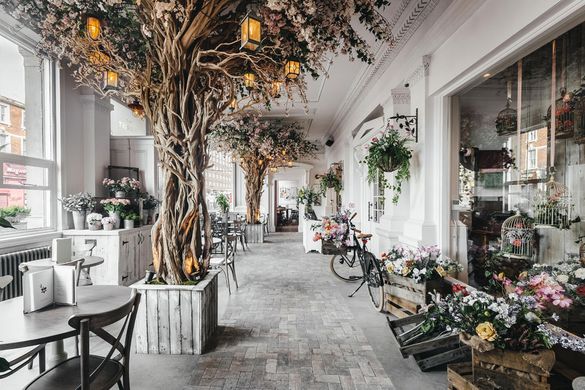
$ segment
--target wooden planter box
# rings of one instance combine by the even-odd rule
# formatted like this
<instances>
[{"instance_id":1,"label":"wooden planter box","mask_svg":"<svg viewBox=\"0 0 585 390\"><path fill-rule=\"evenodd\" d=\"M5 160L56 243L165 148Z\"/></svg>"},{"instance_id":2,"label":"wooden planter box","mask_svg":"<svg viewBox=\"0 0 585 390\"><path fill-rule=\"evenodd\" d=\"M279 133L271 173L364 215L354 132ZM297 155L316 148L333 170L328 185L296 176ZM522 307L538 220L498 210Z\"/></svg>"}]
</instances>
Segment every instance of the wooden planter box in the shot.
<instances>
[{"instance_id":1,"label":"wooden planter box","mask_svg":"<svg viewBox=\"0 0 585 390\"><path fill-rule=\"evenodd\" d=\"M408 332L424 321L425 316L421 313L404 318L393 320L387 319L390 329L399 347L400 352L405 359L412 355L422 372L438 367L443 367L447 364L470 359L471 355L471 351L470 347L460 342L458 334L435 337L423 335L413 338L415 332Z\"/></svg>"},{"instance_id":2,"label":"wooden planter box","mask_svg":"<svg viewBox=\"0 0 585 390\"><path fill-rule=\"evenodd\" d=\"M249 243L264 243L264 225L262 224L247 224L245 228L246 236L248 244Z\"/></svg>"},{"instance_id":3,"label":"wooden planter box","mask_svg":"<svg viewBox=\"0 0 585 390\"><path fill-rule=\"evenodd\" d=\"M329 255L346 254L348 249L344 246L338 247L337 248L333 242L321 240L322 244L322 249L321 253L325 255Z\"/></svg>"},{"instance_id":4,"label":"wooden planter box","mask_svg":"<svg viewBox=\"0 0 585 390\"><path fill-rule=\"evenodd\" d=\"M487 386L503 390L515 390L519 389L542 390L550 390L550 386L549 379L555 359L553 350L547 350L533 352L535 353L507 351L496 349L486 352L480 352L474 349L472 351L472 361L473 381L476 385ZM536 359L540 356L542 360L539 364L535 364Z\"/></svg>"},{"instance_id":5,"label":"wooden planter box","mask_svg":"<svg viewBox=\"0 0 585 390\"><path fill-rule=\"evenodd\" d=\"M473 377L472 364L469 362L460 363L452 364L448 365L447 371L448 387L449 390L482 390L486 387L481 388L477 386L473 383Z\"/></svg>"},{"instance_id":6,"label":"wooden planter box","mask_svg":"<svg viewBox=\"0 0 585 390\"><path fill-rule=\"evenodd\" d=\"M430 297L429 293L435 291L445 294L449 291L447 283L442 279L429 280L422 283L417 283L410 278L384 272L384 283L385 311L394 315L401 319L414 314L417 314L421 306L430 302Z\"/></svg>"},{"instance_id":7,"label":"wooden planter box","mask_svg":"<svg viewBox=\"0 0 585 390\"><path fill-rule=\"evenodd\" d=\"M147 285L142 281L130 286L142 294L142 300L138 310L134 332L136 352L147 354L202 354L210 343L217 328L218 318L218 309L217 276L219 271L211 270L202 282L194 286L176 285Z\"/></svg>"}]
</instances>

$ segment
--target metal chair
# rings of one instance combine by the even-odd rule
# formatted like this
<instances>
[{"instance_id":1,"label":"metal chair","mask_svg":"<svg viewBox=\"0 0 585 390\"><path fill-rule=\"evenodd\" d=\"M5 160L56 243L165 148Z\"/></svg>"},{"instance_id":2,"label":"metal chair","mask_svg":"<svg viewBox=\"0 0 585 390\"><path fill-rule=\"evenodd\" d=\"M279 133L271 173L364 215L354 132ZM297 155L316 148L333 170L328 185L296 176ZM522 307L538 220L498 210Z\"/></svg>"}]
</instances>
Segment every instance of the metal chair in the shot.
<instances>
[{"instance_id":1,"label":"metal chair","mask_svg":"<svg viewBox=\"0 0 585 390\"><path fill-rule=\"evenodd\" d=\"M39 374L42 374L45 370L45 344L42 344L31 349L25 348L10 351L6 356L9 358L6 359L9 369L6 371L0 373L0 379L8 377L27 365L29 369L32 369L33 361L38 355L39 361ZM13 281L13 277L9 274L4 276L0 276L0 301L3 301L4 289Z\"/></svg>"},{"instance_id":2,"label":"metal chair","mask_svg":"<svg viewBox=\"0 0 585 390\"><path fill-rule=\"evenodd\" d=\"M52 390L75 389L87 390L92 389L108 389L117 384L120 390L130 390L129 365L129 360L131 353L131 344L134 325L137 311L140 301L140 294L134 293L127 303L121 307L107 312L75 315L69 319L69 325L79 331L81 342L81 355L69 359L59 364L33 380L25 389L30 390ZM90 332L110 344L111 348L105 357L90 354ZM119 321L123 321L121 328L116 338L103 328ZM125 343L120 343L123 338Z\"/></svg>"},{"instance_id":3,"label":"metal chair","mask_svg":"<svg viewBox=\"0 0 585 390\"><path fill-rule=\"evenodd\" d=\"M238 284L235 266L235 247L237 244L238 237L234 236L230 236L229 234L224 237L225 243L224 247L226 251L222 257L212 257L210 260L210 266L213 268L218 269L225 274L226 282L228 289L229 294L231 295L231 290L228 271L230 271L234 280L237 289L239 287Z\"/></svg>"}]
</instances>

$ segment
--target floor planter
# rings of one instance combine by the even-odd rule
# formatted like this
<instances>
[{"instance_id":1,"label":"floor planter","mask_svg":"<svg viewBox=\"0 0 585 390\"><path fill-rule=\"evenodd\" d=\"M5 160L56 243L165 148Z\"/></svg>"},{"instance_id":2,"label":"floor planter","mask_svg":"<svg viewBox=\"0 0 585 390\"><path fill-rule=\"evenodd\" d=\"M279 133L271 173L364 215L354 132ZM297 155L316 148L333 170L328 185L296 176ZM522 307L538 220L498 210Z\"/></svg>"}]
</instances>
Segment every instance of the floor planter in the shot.
<instances>
[{"instance_id":1,"label":"floor planter","mask_svg":"<svg viewBox=\"0 0 585 390\"><path fill-rule=\"evenodd\" d=\"M434 291L444 294L450 291L444 279L436 279L430 280L420 283L416 283L412 278L404 277L386 272L383 272L384 278L384 291L385 305L384 310L400 318L404 318L413 314L417 314L422 305L430 303L431 296L428 294Z\"/></svg>"},{"instance_id":2,"label":"floor planter","mask_svg":"<svg viewBox=\"0 0 585 390\"><path fill-rule=\"evenodd\" d=\"M217 328L218 316L217 276L219 271L211 270L201 283L194 286L178 285L149 285L141 281L131 286L143 295L136 320L135 331L135 343L137 353L150 354L203 354L210 343Z\"/></svg>"},{"instance_id":3,"label":"floor planter","mask_svg":"<svg viewBox=\"0 0 585 390\"><path fill-rule=\"evenodd\" d=\"M249 243L263 243L264 241L264 225L260 223L258 224L247 224L245 228L247 241Z\"/></svg>"}]
</instances>

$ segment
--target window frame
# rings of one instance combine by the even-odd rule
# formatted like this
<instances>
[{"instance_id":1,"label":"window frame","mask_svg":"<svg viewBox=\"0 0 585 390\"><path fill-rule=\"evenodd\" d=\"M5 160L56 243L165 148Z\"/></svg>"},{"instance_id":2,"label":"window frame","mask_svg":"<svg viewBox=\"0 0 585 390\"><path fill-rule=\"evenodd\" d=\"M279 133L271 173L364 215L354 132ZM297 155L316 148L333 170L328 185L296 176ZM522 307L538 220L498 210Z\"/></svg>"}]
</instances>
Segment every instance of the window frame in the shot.
<instances>
[{"instance_id":1,"label":"window frame","mask_svg":"<svg viewBox=\"0 0 585 390\"><path fill-rule=\"evenodd\" d=\"M57 139L56 132L58 113L57 108L58 84L58 69L54 61L47 58L42 58L40 67L42 83L41 88L43 119L42 117L43 158L20 155L10 153L0 152L0 187L4 189L19 189L27 191L44 191L43 195L48 197L48 210L45 215L48 220L45 227L13 231L3 231L0 235L0 247L14 247L26 245L60 236L58 226L57 200L59 196L59 174L57 160ZM39 186L8 184L3 184L3 163L8 163L47 169L47 180L46 185ZM36 53L36 42L24 31L20 30L15 32L0 28L0 34L7 40L32 53ZM23 113L23 124L26 110L26 101ZM23 154L25 149L23 140Z\"/></svg>"},{"instance_id":2,"label":"window frame","mask_svg":"<svg viewBox=\"0 0 585 390\"><path fill-rule=\"evenodd\" d=\"M527 135L527 142L537 142L538 138L538 131L536 130L531 130L533 131L529 131Z\"/></svg>"},{"instance_id":3,"label":"window frame","mask_svg":"<svg viewBox=\"0 0 585 390\"><path fill-rule=\"evenodd\" d=\"M0 124L11 126L11 118L10 105L3 102L0 102ZM2 112L2 108L5 108L5 111L7 119L5 120L3 117Z\"/></svg>"}]
</instances>

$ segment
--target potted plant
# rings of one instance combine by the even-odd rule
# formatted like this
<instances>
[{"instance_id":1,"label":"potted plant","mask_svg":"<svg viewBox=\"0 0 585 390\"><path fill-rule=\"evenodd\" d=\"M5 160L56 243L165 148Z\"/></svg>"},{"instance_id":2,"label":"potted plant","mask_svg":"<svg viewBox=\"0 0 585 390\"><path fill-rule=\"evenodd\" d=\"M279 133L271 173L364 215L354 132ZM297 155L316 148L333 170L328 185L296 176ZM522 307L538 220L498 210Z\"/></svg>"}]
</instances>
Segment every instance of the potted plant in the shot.
<instances>
[{"instance_id":1,"label":"potted plant","mask_svg":"<svg viewBox=\"0 0 585 390\"><path fill-rule=\"evenodd\" d=\"M15 229L15 228L9 221L2 217L0 217L0 227L3 228L8 228Z\"/></svg>"},{"instance_id":2,"label":"potted plant","mask_svg":"<svg viewBox=\"0 0 585 390\"><path fill-rule=\"evenodd\" d=\"M106 189L110 195L112 195L116 197L120 197L117 195L121 195L123 196L119 196L123 198L125 195L121 189L118 181L108 178L104 178L102 182L102 184Z\"/></svg>"},{"instance_id":3,"label":"potted plant","mask_svg":"<svg viewBox=\"0 0 585 390\"><path fill-rule=\"evenodd\" d=\"M123 198L127 196L131 196L139 193L141 185L140 181L129 177L123 177L118 181L119 189L116 193L116 198Z\"/></svg>"},{"instance_id":4,"label":"potted plant","mask_svg":"<svg viewBox=\"0 0 585 390\"><path fill-rule=\"evenodd\" d=\"M72 194L60 199L62 205L65 210L72 213L74 225L75 230L83 230L85 227L85 221L86 213L94 208L95 204L95 201L92 196L88 193L79 193L77 194Z\"/></svg>"},{"instance_id":5,"label":"potted plant","mask_svg":"<svg viewBox=\"0 0 585 390\"><path fill-rule=\"evenodd\" d=\"M379 138L373 137L368 148L368 153L362 162L368 165L368 181L372 183L379 179L380 188L388 188L392 190L394 194L392 198L392 203L397 204L401 193L402 183L410 178L410 161L412 157L412 151L407 145L409 139L401 136L398 131L391 127ZM384 175L385 172L395 172L394 181L391 185Z\"/></svg>"},{"instance_id":6,"label":"potted plant","mask_svg":"<svg viewBox=\"0 0 585 390\"><path fill-rule=\"evenodd\" d=\"M343 254L347 251L347 247L352 245L352 240L349 228L349 220L353 212L351 208L345 207L332 217L323 217L321 223L312 224L311 229L315 231L313 241L322 241L322 254L328 255Z\"/></svg>"},{"instance_id":7,"label":"potted plant","mask_svg":"<svg viewBox=\"0 0 585 390\"><path fill-rule=\"evenodd\" d=\"M106 231L110 231L113 230L116 223L119 223L119 220L115 219L117 218L109 217L110 216L102 218L101 222L104 230Z\"/></svg>"},{"instance_id":8,"label":"potted plant","mask_svg":"<svg viewBox=\"0 0 585 390\"><path fill-rule=\"evenodd\" d=\"M228 197L223 193L219 193L216 197L215 200L217 205L219 209L222 214L226 215L229 211L230 206Z\"/></svg>"},{"instance_id":9,"label":"potted plant","mask_svg":"<svg viewBox=\"0 0 585 390\"><path fill-rule=\"evenodd\" d=\"M87 215L86 219L89 229L90 230L94 231L96 230L100 230L102 227L102 220L103 216L101 214L97 213L91 213Z\"/></svg>"},{"instance_id":10,"label":"potted plant","mask_svg":"<svg viewBox=\"0 0 585 390\"><path fill-rule=\"evenodd\" d=\"M310 187L302 187L298 190L297 201L297 206L301 204L305 205L305 219L308 216L314 216L313 205L319 201L321 197L321 193L317 192ZM311 217L307 219L312 219Z\"/></svg>"},{"instance_id":11,"label":"potted plant","mask_svg":"<svg viewBox=\"0 0 585 390\"><path fill-rule=\"evenodd\" d=\"M328 189L332 188L335 192L339 194L343 188L341 178L337 170L330 168L324 175L320 176L320 185L321 193L324 195Z\"/></svg>"},{"instance_id":12,"label":"potted plant","mask_svg":"<svg viewBox=\"0 0 585 390\"><path fill-rule=\"evenodd\" d=\"M156 208L161 202L153 196L146 193L143 199L143 212L147 215L143 215L144 224L154 223L154 215Z\"/></svg>"},{"instance_id":13,"label":"potted plant","mask_svg":"<svg viewBox=\"0 0 585 390\"><path fill-rule=\"evenodd\" d=\"M131 211L126 211L121 214L124 221L124 228L127 229L133 229L137 223L140 219L140 217L137 212Z\"/></svg>"},{"instance_id":14,"label":"potted plant","mask_svg":"<svg viewBox=\"0 0 585 390\"><path fill-rule=\"evenodd\" d=\"M121 213L126 207L130 205L130 201L128 199L110 198L99 201L107 212L108 212L110 217L116 220L113 228L117 229L120 227Z\"/></svg>"}]
</instances>

